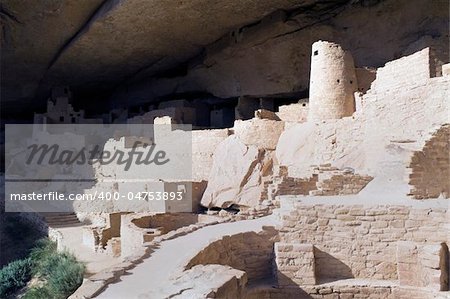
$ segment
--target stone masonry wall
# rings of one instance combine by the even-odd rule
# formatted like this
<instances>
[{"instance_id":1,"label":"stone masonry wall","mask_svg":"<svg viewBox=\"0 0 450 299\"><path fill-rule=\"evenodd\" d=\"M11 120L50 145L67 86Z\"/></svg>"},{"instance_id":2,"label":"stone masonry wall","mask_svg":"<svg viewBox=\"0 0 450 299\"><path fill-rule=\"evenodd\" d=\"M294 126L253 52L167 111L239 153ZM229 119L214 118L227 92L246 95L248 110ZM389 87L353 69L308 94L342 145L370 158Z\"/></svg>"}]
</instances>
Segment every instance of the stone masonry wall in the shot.
<instances>
[{"instance_id":1,"label":"stone masonry wall","mask_svg":"<svg viewBox=\"0 0 450 299\"><path fill-rule=\"evenodd\" d=\"M449 240L448 230L449 214L448 210L433 208L415 209L405 206L375 206L366 208L361 205L319 205L313 206L296 202L295 209L282 215L283 221L283 227L280 232L280 242L290 244L310 244L314 246L316 279L320 281L331 279L364 278L391 280L398 280L398 260L397 255L400 241L409 242L422 250L423 246L438 245ZM429 271L430 267L436 270L436 255L431 262L432 266L418 269L423 275L429 277L436 274ZM294 279L293 272L302 270L300 266L295 269L291 269L283 274ZM431 285L436 289L436 282L422 281L419 286ZM408 285L419 285L417 281L411 280Z\"/></svg>"},{"instance_id":2,"label":"stone masonry wall","mask_svg":"<svg viewBox=\"0 0 450 299\"><path fill-rule=\"evenodd\" d=\"M288 105L284 105L278 107L279 111L275 114L283 121L288 122L292 122L301 123L307 121L307 118L309 109L309 105L306 101L301 103L295 103Z\"/></svg>"},{"instance_id":3,"label":"stone masonry wall","mask_svg":"<svg viewBox=\"0 0 450 299\"><path fill-rule=\"evenodd\" d=\"M400 284L403 286L408 286L429 287L436 290L448 291L448 264L444 267L442 263L444 259L448 261L448 247L442 244L424 245L423 244L419 245L410 241L399 241L397 245L397 251L396 255L397 261L397 272ZM447 253L443 253L445 249Z\"/></svg>"},{"instance_id":4,"label":"stone masonry wall","mask_svg":"<svg viewBox=\"0 0 450 299\"><path fill-rule=\"evenodd\" d=\"M302 195L325 196L344 195L357 194L373 179L371 176L355 174L353 170L349 168L345 169L339 169L330 165L332 164L325 164L318 166L311 166L312 172L311 177L301 178L289 177L287 166L279 166L277 173L274 177L274 179L268 187L268 196L271 200L280 195Z\"/></svg>"},{"instance_id":5,"label":"stone masonry wall","mask_svg":"<svg viewBox=\"0 0 450 299\"><path fill-rule=\"evenodd\" d=\"M376 88L378 91L383 90L389 90L396 89L401 87L404 88L412 84L419 85L428 81L432 77L436 77L436 71L434 66L430 48L426 48L409 56L408 56L386 63L384 67L378 68L375 81L372 84L372 88Z\"/></svg>"},{"instance_id":6,"label":"stone masonry wall","mask_svg":"<svg viewBox=\"0 0 450 299\"><path fill-rule=\"evenodd\" d=\"M231 236L227 236L211 244L195 256L188 264L185 268L189 269L196 265L203 264L216 264L227 265L246 272L250 282L256 280L272 277L273 246L276 236L276 230L267 230L259 234L252 232L241 233Z\"/></svg>"},{"instance_id":7,"label":"stone masonry wall","mask_svg":"<svg viewBox=\"0 0 450 299\"><path fill-rule=\"evenodd\" d=\"M195 214L185 213L166 213L164 214L159 214L133 217L133 220L130 221L139 228L150 228L159 229L162 235L170 231L175 230L181 227L186 226L197 223L199 216Z\"/></svg>"},{"instance_id":8,"label":"stone masonry wall","mask_svg":"<svg viewBox=\"0 0 450 299\"><path fill-rule=\"evenodd\" d=\"M380 285L380 286L368 284L354 285L345 284L341 285L325 284L321 285L302 288L295 287L285 288L286 287L278 288L274 287L270 288L255 288L250 290L245 299L284 299L288 298L303 299L361 299L365 298L388 299L393 299L408 298L406 297L398 297L398 293L394 294L395 289L390 286L386 286ZM433 297L428 297L427 299L435 298ZM424 297L419 299L425 299Z\"/></svg>"},{"instance_id":9,"label":"stone masonry wall","mask_svg":"<svg viewBox=\"0 0 450 299\"><path fill-rule=\"evenodd\" d=\"M324 41L317 41L312 46L309 106L308 121L320 121L330 119L339 119L347 116L351 116L355 110L355 106L354 93L358 87L353 59L349 51L344 51L340 45Z\"/></svg>"},{"instance_id":10,"label":"stone masonry wall","mask_svg":"<svg viewBox=\"0 0 450 299\"><path fill-rule=\"evenodd\" d=\"M317 190L310 191L310 195L319 196L346 195L359 193L373 178L371 176L355 174L353 169L348 168L341 170L328 164L329 165L322 165L314 168L314 172L316 172L319 179L317 183Z\"/></svg>"},{"instance_id":11,"label":"stone masonry wall","mask_svg":"<svg viewBox=\"0 0 450 299\"><path fill-rule=\"evenodd\" d=\"M311 190L317 190L316 184L318 180L317 175L314 175L309 178L297 178L289 177L288 170L286 166L279 166L274 177L273 181L268 187L268 198L273 199L280 195L308 195Z\"/></svg>"},{"instance_id":12,"label":"stone masonry wall","mask_svg":"<svg viewBox=\"0 0 450 299\"><path fill-rule=\"evenodd\" d=\"M433 291L429 289L421 289L406 287L400 287L397 285L375 285L369 282L364 282L354 285L352 279L346 284L326 284L301 288L290 287L292 288L254 288L249 291L245 299L284 299L288 298L305 299L381 299L449 299L448 292L443 292Z\"/></svg>"},{"instance_id":13,"label":"stone masonry wall","mask_svg":"<svg viewBox=\"0 0 450 299\"><path fill-rule=\"evenodd\" d=\"M414 152L409 165L409 183L411 186L410 194L416 199L437 198L442 195L446 198L450 198L450 125L444 125L432 135L431 139L428 140L422 150Z\"/></svg>"},{"instance_id":14,"label":"stone masonry wall","mask_svg":"<svg viewBox=\"0 0 450 299\"><path fill-rule=\"evenodd\" d=\"M169 213L164 214L155 214L151 215L145 214L138 214L122 215L120 231L121 243L121 249L122 257L126 257L132 255L136 250L140 249L145 242L151 241L156 237L184 226L188 226L199 221L198 215L187 213Z\"/></svg>"}]
</instances>

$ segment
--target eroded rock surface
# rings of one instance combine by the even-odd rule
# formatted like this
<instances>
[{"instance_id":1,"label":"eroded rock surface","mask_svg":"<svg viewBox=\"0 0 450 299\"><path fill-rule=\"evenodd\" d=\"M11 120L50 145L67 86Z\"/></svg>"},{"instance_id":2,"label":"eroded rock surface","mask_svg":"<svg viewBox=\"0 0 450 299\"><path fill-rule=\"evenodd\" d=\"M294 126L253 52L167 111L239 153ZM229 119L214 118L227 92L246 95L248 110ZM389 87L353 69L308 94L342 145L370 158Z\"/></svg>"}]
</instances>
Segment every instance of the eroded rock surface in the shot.
<instances>
[{"instance_id":1,"label":"eroded rock surface","mask_svg":"<svg viewBox=\"0 0 450 299\"><path fill-rule=\"evenodd\" d=\"M230 136L218 146L214 156L213 164L209 178L207 187L200 203L206 207L215 207L228 208L233 204L237 204L247 206L252 206L256 205L261 194L260 181L260 172L262 168L262 164L263 152L254 146L247 146L236 136Z\"/></svg>"}]
</instances>

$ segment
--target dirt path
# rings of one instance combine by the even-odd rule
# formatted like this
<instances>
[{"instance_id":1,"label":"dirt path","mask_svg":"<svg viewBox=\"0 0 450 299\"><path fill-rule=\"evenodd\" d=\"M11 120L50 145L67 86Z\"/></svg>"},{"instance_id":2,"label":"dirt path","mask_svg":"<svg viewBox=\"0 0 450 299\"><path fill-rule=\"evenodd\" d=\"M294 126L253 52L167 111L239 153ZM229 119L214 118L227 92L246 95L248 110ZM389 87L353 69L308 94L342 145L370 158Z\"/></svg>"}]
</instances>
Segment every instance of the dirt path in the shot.
<instances>
[{"instance_id":1,"label":"dirt path","mask_svg":"<svg viewBox=\"0 0 450 299\"><path fill-rule=\"evenodd\" d=\"M120 281L111 285L102 293L97 298L111 299L152 298L158 299L167 297L171 292L173 281L170 276L178 274L182 271L184 266L201 250L213 242L225 236L245 232L258 232L262 231L263 226L275 226L277 223L274 216L269 216L258 219L241 221L230 223L226 223L205 227L189 234L175 239L162 242L161 247L154 252L149 258L130 271L130 274L122 276Z\"/></svg>"}]
</instances>

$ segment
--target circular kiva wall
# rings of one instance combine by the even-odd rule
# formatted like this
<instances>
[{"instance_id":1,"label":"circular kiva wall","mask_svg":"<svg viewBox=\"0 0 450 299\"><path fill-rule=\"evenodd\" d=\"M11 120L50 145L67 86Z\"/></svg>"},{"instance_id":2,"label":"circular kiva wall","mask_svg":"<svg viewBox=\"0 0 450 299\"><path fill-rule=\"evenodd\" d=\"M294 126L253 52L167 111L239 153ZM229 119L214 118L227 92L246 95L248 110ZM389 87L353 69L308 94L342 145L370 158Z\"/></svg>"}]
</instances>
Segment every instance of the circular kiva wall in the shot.
<instances>
[{"instance_id":1,"label":"circular kiva wall","mask_svg":"<svg viewBox=\"0 0 450 299\"><path fill-rule=\"evenodd\" d=\"M330 42L322 41L317 41L312 46L311 70L310 81L310 99L308 120L313 121L318 121L328 119L338 119L347 116L351 116L355 110L354 93L357 89L355 70L353 59L350 53L344 50L338 45Z\"/></svg>"}]
</instances>

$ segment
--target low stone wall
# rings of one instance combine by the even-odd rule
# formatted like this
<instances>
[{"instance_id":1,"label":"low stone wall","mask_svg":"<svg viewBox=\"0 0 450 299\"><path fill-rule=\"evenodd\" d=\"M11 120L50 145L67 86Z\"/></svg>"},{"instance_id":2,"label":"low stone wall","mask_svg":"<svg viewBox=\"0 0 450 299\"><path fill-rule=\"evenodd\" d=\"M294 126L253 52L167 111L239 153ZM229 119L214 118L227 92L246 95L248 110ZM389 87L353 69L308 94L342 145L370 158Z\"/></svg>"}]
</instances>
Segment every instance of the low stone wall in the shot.
<instances>
[{"instance_id":1,"label":"low stone wall","mask_svg":"<svg viewBox=\"0 0 450 299\"><path fill-rule=\"evenodd\" d=\"M356 298L361 299L366 298L389 299L399 299L394 293L394 287L392 286L381 284L377 285L376 281L372 282L371 281L359 282L351 280L347 282L341 282L338 284L326 284L309 287L274 287L270 288L266 287L261 287L253 288L249 290L245 299L284 299L288 298L305 299L351 299Z\"/></svg>"},{"instance_id":2,"label":"low stone wall","mask_svg":"<svg viewBox=\"0 0 450 299\"><path fill-rule=\"evenodd\" d=\"M320 166L313 169L319 179L317 183L317 190L312 190L309 195L322 196L345 195L360 193L359 192L374 178L370 176L355 174L352 169L345 169L341 170L330 165L326 165L324 166Z\"/></svg>"},{"instance_id":3,"label":"low stone wall","mask_svg":"<svg viewBox=\"0 0 450 299\"><path fill-rule=\"evenodd\" d=\"M265 119L269 120L280 121L280 119L274 111L263 109L259 109L254 112L254 118L261 119Z\"/></svg>"},{"instance_id":4,"label":"low stone wall","mask_svg":"<svg viewBox=\"0 0 450 299\"><path fill-rule=\"evenodd\" d=\"M87 226L83 227L83 244L91 248L95 251L105 249L108 243L112 238L116 238L120 237L121 218L121 214L125 213L111 213L107 214L105 219L106 221L105 225L101 227L95 226Z\"/></svg>"},{"instance_id":5,"label":"low stone wall","mask_svg":"<svg viewBox=\"0 0 450 299\"><path fill-rule=\"evenodd\" d=\"M239 270L246 271L249 282L272 277L273 245L277 236L277 232L272 229L268 229L261 233L247 232L225 237L211 244L195 256L187 265L185 269L189 269L196 265L214 264L227 265Z\"/></svg>"},{"instance_id":6,"label":"low stone wall","mask_svg":"<svg viewBox=\"0 0 450 299\"><path fill-rule=\"evenodd\" d=\"M434 63L432 50L430 48L426 48L411 55L403 57L393 61L386 63L384 67L378 68L375 81L373 82L372 86L376 86L377 90L392 90L401 87L405 87L412 84L425 84L429 78L436 76L436 67Z\"/></svg>"},{"instance_id":7,"label":"low stone wall","mask_svg":"<svg viewBox=\"0 0 450 299\"><path fill-rule=\"evenodd\" d=\"M292 122L299 123L306 122L307 120L308 113L309 109L309 104L306 102L302 102L300 103L296 103L288 105L285 105L279 106L279 111L275 113L279 118L281 120L287 122Z\"/></svg>"},{"instance_id":8,"label":"low stone wall","mask_svg":"<svg viewBox=\"0 0 450 299\"><path fill-rule=\"evenodd\" d=\"M409 183L411 187L409 195L416 199L437 198L441 196L448 198L450 197L450 125L444 125L434 133L430 139L425 144L422 150L413 153L409 166Z\"/></svg>"},{"instance_id":9,"label":"low stone wall","mask_svg":"<svg viewBox=\"0 0 450 299\"><path fill-rule=\"evenodd\" d=\"M143 247L144 243L154 240L156 237L167 234L172 231L200 223L210 223L215 221L219 218L212 216L187 213L168 213L164 214L139 214L123 215L120 234L121 240L121 247L122 257L126 257L134 254L134 251Z\"/></svg>"},{"instance_id":10,"label":"low stone wall","mask_svg":"<svg viewBox=\"0 0 450 299\"><path fill-rule=\"evenodd\" d=\"M314 246L310 244L280 243L275 243L275 247L274 249L276 254L275 261L277 268L277 283L279 287L285 287L303 285L316 285L315 264L315 253Z\"/></svg>"},{"instance_id":11,"label":"low stone wall","mask_svg":"<svg viewBox=\"0 0 450 299\"><path fill-rule=\"evenodd\" d=\"M408 286L429 287L436 290L448 291L449 287L448 258L448 246L439 244L429 245L419 245L413 242L407 241L398 241L397 246L396 258L397 260L397 273L401 285Z\"/></svg>"},{"instance_id":12,"label":"low stone wall","mask_svg":"<svg viewBox=\"0 0 450 299\"><path fill-rule=\"evenodd\" d=\"M296 178L288 176L288 170L286 166L280 166L277 170L272 183L268 188L268 199L274 199L280 195L307 195L313 190L317 190L317 185L318 179L317 175L313 175L309 178Z\"/></svg>"},{"instance_id":13,"label":"low stone wall","mask_svg":"<svg viewBox=\"0 0 450 299\"><path fill-rule=\"evenodd\" d=\"M268 287L259 287L250 289L244 299L284 299L288 298L303 299L393 299L448 299L450 296L449 292L439 292L427 289L422 289L407 287L400 287L395 283L388 285L382 282L366 280L362 281L348 280L334 283L319 285L312 287L299 288L292 287L288 288Z\"/></svg>"},{"instance_id":14,"label":"low stone wall","mask_svg":"<svg viewBox=\"0 0 450 299\"><path fill-rule=\"evenodd\" d=\"M161 234L165 234L170 231L185 226L192 224L197 223L199 219L199 215L195 214L185 213L177 213L173 214L160 214L141 216L133 216L131 221L136 227L145 229L148 228L156 228L160 230Z\"/></svg>"},{"instance_id":15,"label":"low stone wall","mask_svg":"<svg viewBox=\"0 0 450 299\"><path fill-rule=\"evenodd\" d=\"M287 166L279 166L273 181L269 186L267 191L269 199L273 199L280 195L303 195L324 196L347 195L359 193L373 178L371 176L355 174L352 169L339 169L328 164L317 166L312 166L311 174L310 177L300 178L289 177Z\"/></svg>"},{"instance_id":16,"label":"low stone wall","mask_svg":"<svg viewBox=\"0 0 450 299\"><path fill-rule=\"evenodd\" d=\"M305 254L301 255L298 260L292 257L284 257L281 249L291 244L309 244L314 247L315 273L315 278L318 282L326 280L339 280L351 278L377 279L393 281L400 280L401 284L416 287L428 287L435 290L439 290L441 275L448 275L440 262L443 258L440 252L441 244L449 242L448 226L450 214L447 209L439 208L415 208L407 206L394 206L384 205L367 207L360 205L311 205L303 203L295 203L293 210L282 213L283 227L280 231L280 242L275 253L279 267L279 273L295 282L298 278L295 273L312 272L311 267L305 260ZM286 264L293 265L288 270L281 267Z\"/></svg>"}]
</instances>

